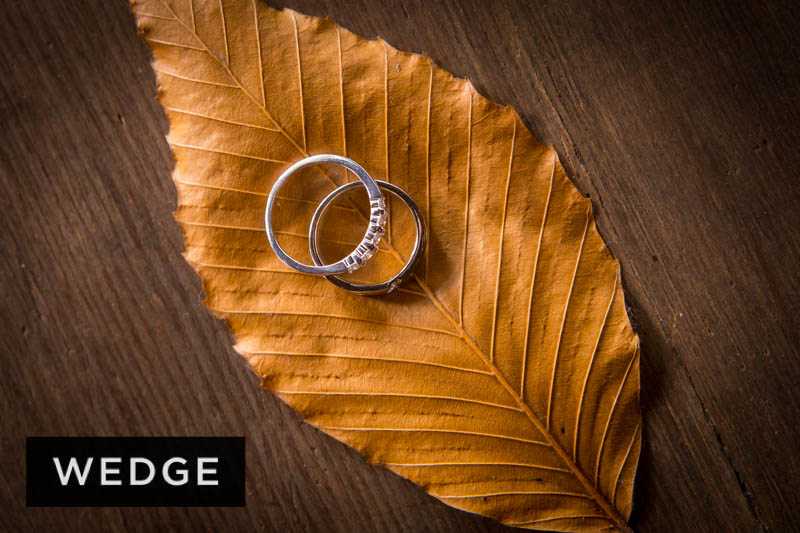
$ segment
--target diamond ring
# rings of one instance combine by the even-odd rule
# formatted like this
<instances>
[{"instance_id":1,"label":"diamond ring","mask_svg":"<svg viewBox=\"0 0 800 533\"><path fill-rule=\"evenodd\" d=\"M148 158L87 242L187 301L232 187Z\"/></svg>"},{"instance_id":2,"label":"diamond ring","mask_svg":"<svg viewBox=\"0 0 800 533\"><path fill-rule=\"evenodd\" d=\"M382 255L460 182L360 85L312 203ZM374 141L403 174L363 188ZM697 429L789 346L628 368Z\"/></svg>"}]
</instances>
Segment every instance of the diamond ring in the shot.
<instances>
[{"instance_id":1,"label":"diamond ring","mask_svg":"<svg viewBox=\"0 0 800 533\"><path fill-rule=\"evenodd\" d=\"M387 182L377 180L378 187L396 196L404 203L411 213L414 222L415 232L415 244L409 258L399 272L387 280L376 284L354 284L334 275L329 275L325 278L341 288L364 295L374 295L391 292L409 277L423 254L427 239L425 225L421 214L416 204L404 190ZM336 198L360 185L358 182L350 182L337 188L321 201L312 217L309 229L309 246L312 259L316 265L324 265L318 252L319 244L319 222L327 208L331 205Z\"/></svg>"}]
</instances>

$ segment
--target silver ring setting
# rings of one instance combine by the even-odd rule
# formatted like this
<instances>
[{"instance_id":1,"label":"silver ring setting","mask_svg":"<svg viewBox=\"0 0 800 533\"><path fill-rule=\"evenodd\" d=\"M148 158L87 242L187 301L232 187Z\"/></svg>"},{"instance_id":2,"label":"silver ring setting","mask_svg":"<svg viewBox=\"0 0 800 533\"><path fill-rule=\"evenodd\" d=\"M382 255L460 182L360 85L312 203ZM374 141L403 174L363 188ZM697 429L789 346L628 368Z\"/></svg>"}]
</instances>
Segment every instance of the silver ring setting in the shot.
<instances>
[{"instance_id":1,"label":"silver ring setting","mask_svg":"<svg viewBox=\"0 0 800 533\"><path fill-rule=\"evenodd\" d=\"M269 243L278 258L286 265L293 269L307 274L327 276L353 272L363 266L378 249L378 245L385 231L386 217L385 201L378 185L362 166L351 159L333 154L321 154L304 158L291 166L280 175L269 194L265 211L265 229ZM360 182L353 182L347 185L357 186L362 185L366 188L370 203L370 220L364 236L358 246L347 256L341 260L329 265L322 264L308 265L295 260L286 253L277 241L271 219L278 192L296 171L308 166L322 163L333 163L351 170L358 178Z\"/></svg>"},{"instance_id":2,"label":"silver ring setting","mask_svg":"<svg viewBox=\"0 0 800 533\"><path fill-rule=\"evenodd\" d=\"M399 272L386 281L375 284L354 284L334 275L327 275L326 279L341 288L364 295L377 295L391 292L411 276L415 267L422 256L427 242L426 230L423 218L416 204L404 190L388 182L377 180L376 182L380 188L397 196L406 206L412 214L416 234L414 248L409 258ZM351 182L338 187L322 200L313 214L309 229L309 246L312 259L317 266L324 265L318 253L319 241L319 221L326 210L337 197L359 186L359 182ZM377 244L375 249L370 251L368 258L377 250Z\"/></svg>"}]
</instances>

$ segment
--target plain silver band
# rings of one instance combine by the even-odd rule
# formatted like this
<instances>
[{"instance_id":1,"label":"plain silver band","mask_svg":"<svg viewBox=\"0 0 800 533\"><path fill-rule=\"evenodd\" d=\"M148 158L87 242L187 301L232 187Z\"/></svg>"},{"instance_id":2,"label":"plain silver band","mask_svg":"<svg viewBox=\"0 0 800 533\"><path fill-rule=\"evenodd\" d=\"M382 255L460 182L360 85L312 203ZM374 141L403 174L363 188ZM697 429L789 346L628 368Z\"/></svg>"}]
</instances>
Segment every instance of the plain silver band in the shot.
<instances>
[{"instance_id":1,"label":"plain silver band","mask_svg":"<svg viewBox=\"0 0 800 533\"><path fill-rule=\"evenodd\" d=\"M414 269L424 252L427 240L426 230L423 218L416 204L404 190L387 182L376 180L377 184L382 188L394 194L404 202L413 216L416 235L414 248L410 257L401 270L391 278L381 283L365 285L350 283L334 275L327 276L325 278L341 288L364 295L374 295L391 292L412 275ZM319 265L323 264L318 252L318 234L319 222L326 208L340 195L358 186L358 182L351 182L337 188L321 201L313 215L309 229L309 244L311 257L315 264Z\"/></svg>"},{"instance_id":2,"label":"plain silver band","mask_svg":"<svg viewBox=\"0 0 800 533\"><path fill-rule=\"evenodd\" d=\"M308 274L317 275L334 275L353 271L361 267L377 248L382 235L385 222L385 204L383 196L376 182L363 167L351 159L333 154L321 154L305 158L295 163L282 173L274 184L268 198L265 213L265 228L269 243L280 260L292 269ZM272 212L279 190L296 171L307 166L323 163L333 163L344 167L352 171L360 181L348 184L355 186L362 185L366 188L370 202L370 223L361 242L351 254L339 261L329 265L318 263L314 266L298 262L287 254L277 242L271 221Z\"/></svg>"}]
</instances>

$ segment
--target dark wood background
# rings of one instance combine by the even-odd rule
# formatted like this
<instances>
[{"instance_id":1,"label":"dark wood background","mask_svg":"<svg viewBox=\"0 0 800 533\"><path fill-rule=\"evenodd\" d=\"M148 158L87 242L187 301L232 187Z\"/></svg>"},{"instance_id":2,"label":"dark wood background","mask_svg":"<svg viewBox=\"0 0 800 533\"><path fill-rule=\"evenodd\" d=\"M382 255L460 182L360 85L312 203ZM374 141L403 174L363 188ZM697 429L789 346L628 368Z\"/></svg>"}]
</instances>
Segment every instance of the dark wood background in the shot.
<instances>
[{"instance_id":1,"label":"dark wood background","mask_svg":"<svg viewBox=\"0 0 800 533\"><path fill-rule=\"evenodd\" d=\"M200 529L346 531L504 531L493 521L451 509L390 472L366 464L359 454L306 425L283 403L258 387L258 381L234 351L226 327L200 305L201 282L182 258L180 231L170 215L176 202L165 135L168 125L156 101L149 57L124 0L2 0L0 14L0 198L2 264L0 407L0 530ZM541 141L553 144L578 188L593 199L601 233L621 264L630 313L642 340L642 396L645 424L632 523L638 531L788 531L800 521L800 393L800 128L800 22L796 7L724 0L643 2L635 0L591 8L578 0L537 2L288 0L285 5L312 15L329 15L358 34L381 37L403 50L424 51L448 71L472 79L479 91L497 102L512 104ZM25 509L24 444L26 435L246 435L248 446L247 508L196 509Z\"/></svg>"}]
</instances>

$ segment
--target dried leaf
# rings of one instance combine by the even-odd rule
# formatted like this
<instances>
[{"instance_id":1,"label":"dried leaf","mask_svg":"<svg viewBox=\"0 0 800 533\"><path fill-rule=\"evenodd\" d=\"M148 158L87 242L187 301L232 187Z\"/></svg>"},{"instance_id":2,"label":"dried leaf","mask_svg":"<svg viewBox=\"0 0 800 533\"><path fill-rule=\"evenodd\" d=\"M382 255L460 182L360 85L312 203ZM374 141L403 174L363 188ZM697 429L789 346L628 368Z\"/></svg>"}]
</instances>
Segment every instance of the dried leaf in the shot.
<instances>
[{"instance_id":1,"label":"dried leaf","mask_svg":"<svg viewBox=\"0 0 800 533\"><path fill-rule=\"evenodd\" d=\"M477 94L469 82L456 79L423 56L400 52L382 41L368 41L324 20L247 1L137 0L133 3L142 36L153 51L160 100L170 119L169 141L176 161L173 177L180 197L176 217L185 233L186 257L202 278L209 308L228 322L239 350L263 379L263 385L299 411L308 422L410 480L449 505L527 528L570 531L626 529L640 444L638 340L626 316L618 266L596 230L590 204L567 179L553 149L537 143L511 108L498 106ZM284 267L270 250L263 229L263 209L273 181L287 165L311 153L339 153L356 159L374 176L400 185L416 199L428 223L432 243L411 284L381 299L352 296L322 279L300 275ZM307 220L316 201L347 177L327 170L310 173L281 200L282 242L297 258L307 257ZM345 208L337 219L342 228L359 225L359 211ZM394 245L372 262L397 268L399 255Z\"/></svg>"}]
</instances>

